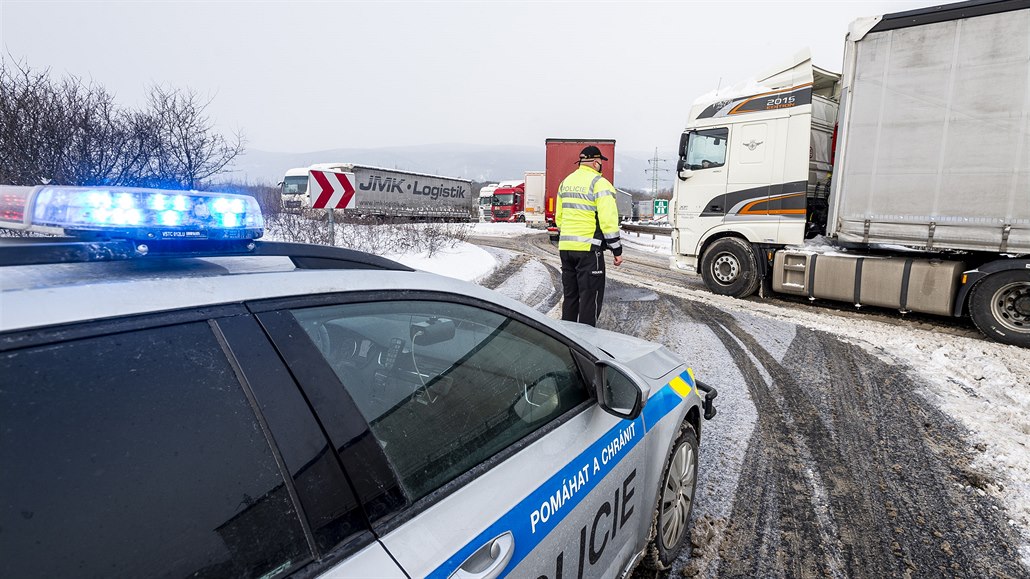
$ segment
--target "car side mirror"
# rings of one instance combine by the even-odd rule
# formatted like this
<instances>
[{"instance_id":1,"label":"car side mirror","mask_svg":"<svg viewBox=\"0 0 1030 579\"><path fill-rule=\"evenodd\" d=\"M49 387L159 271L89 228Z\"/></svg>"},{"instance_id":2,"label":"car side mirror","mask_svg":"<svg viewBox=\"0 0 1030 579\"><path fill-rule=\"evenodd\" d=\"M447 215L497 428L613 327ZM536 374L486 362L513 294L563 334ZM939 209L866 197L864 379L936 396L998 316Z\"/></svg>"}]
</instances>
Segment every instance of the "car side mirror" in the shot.
<instances>
[{"instance_id":1,"label":"car side mirror","mask_svg":"<svg viewBox=\"0 0 1030 579\"><path fill-rule=\"evenodd\" d=\"M602 409L616 417L628 420L633 420L639 416L642 410L644 396L650 392L628 377L626 373L608 362L601 361L596 364L594 384L597 400Z\"/></svg>"}]
</instances>

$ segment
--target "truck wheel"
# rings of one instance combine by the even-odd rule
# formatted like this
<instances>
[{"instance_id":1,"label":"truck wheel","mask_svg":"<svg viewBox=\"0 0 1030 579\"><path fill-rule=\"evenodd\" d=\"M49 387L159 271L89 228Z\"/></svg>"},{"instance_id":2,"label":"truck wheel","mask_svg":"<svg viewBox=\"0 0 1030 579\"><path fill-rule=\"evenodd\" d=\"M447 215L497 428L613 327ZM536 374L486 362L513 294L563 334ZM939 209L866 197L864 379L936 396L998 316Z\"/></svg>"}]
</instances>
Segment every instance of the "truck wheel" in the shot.
<instances>
[{"instance_id":1,"label":"truck wheel","mask_svg":"<svg viewBox=\"0 0 1030 579\"><path fill-rule=\"evenodd\" d=\"M983 279L973 288L970 300L970 315L977 328L988 337L999 342L1030 348L1030 273L1017 270L1011 270L993 274Z\"/></svg>"},{"instance_id":2,"label":"truck wheel","mask_svg":"<svg viewBox=\"0 0 1030 579\"><path fill-rule=\"evenodd\" d=\"M701 261L701 272L704 283L713 293L741 298L749 296L757 290L760 284L756 259L750 245L740 238L727 237L714 241L705 252Z\"/></svg>"},{"instance_id":3,"label":"truck wheel","mask_svg":"<svg viewBox=\"0 0 1030 579\"><path fill-rule=\"evenodd\" d=\"M693 507L698 473L698 437L693 426L686 422L681 427L680 432L672 447L662 475L662 485L659 490L658 501L653 519L650 542L642 564L648 569L660 571L668 569L675 560L681 547L689 535L689 525Z\"/></svg>"}]
</instances>

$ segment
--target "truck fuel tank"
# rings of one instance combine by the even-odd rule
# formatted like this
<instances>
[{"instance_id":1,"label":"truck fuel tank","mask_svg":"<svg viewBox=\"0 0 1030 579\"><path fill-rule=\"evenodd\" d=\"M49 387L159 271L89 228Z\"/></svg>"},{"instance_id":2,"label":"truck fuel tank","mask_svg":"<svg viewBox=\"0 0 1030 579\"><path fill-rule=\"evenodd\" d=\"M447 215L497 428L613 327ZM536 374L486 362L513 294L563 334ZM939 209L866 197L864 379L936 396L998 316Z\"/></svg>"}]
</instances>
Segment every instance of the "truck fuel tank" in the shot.
<instances>
[{"instance_id":1,"label":"truck fuel tank","mask_svg":"<svg viewBox=\"0 0 1030 579\"><path fill-rule=\"evenodd\" d=\"M857 306L867 305L952 316L957 291L960 286L958 280L965 268L964 262L933 259L832 254L786 249L775 253L772 276L772 288L777 292L853 303Z\"/></svg>"}]
</instances>

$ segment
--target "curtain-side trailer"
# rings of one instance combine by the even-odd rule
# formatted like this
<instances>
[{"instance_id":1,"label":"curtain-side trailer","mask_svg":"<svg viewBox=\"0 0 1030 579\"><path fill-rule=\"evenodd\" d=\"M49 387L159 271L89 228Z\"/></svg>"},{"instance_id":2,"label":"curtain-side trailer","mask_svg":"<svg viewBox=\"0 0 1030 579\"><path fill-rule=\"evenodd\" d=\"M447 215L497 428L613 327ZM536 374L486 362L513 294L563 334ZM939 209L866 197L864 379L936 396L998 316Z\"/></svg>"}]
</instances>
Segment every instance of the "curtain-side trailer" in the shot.
<instances>
[{"instance_id":1,"label":"curtain-side trailer","mask_svg":"<svg viewBox=\"0 0 1030 579\"><path fill-rule=\"evenodd\" d=\"M470 221L473 217L477 200L472 195L472 184L470 180L348 163L319 163L309 167L289 170L284 178L282 193L284 209L305 209L311 206L306 180L302 186L300 179L306 179L310 170L321 170L353 173L355 193L353 206L345 210L349 215L390 218L394 217L410 219L443 219L459 221Z\"/></svg>"},{"instance_id":2,"label":"curtain-side trailer","mask_svg":"<svg viewBox=\"0 0 1030 579\"><path fill-rule=\"evenodd\" d=\"M842 76L813 67L807 51L738 92L707 95L695 102L681 140L673 207L673 267L699 273L712 292L743 298L762 287L781 293L943 315L969 315L985 336L1007 343L1030 347L1030 7L1025 0L974 1L857 20L850 26ZM825 243L805 245L805 238L825 233Z\"/></svg>"}]
</instances>

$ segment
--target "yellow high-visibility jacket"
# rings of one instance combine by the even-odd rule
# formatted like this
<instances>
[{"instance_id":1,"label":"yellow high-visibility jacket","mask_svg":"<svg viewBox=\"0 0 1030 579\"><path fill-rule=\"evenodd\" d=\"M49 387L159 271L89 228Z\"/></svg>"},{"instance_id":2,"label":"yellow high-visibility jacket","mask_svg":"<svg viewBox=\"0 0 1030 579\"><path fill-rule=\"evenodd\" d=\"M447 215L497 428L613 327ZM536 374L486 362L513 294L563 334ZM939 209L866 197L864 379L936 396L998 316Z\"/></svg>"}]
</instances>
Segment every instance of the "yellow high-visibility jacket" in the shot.
<instances>
[{"instance_id":1,"label":"yellow high-visibility jacket","mask_svg":"<svg viewBox=\"0 0 1030 579\"><path fill-rule=\"evenodd\" d=\"M582 251L607 248L612 250L613 255L618 256L622 253L615 187L598 172L591 167L580 165L578 169L564 179L558 189L555 222L560 231L559 250Z\"/></svg>"}]
</instances>

